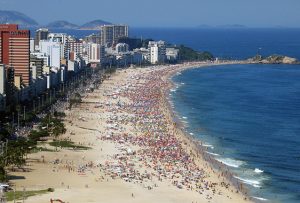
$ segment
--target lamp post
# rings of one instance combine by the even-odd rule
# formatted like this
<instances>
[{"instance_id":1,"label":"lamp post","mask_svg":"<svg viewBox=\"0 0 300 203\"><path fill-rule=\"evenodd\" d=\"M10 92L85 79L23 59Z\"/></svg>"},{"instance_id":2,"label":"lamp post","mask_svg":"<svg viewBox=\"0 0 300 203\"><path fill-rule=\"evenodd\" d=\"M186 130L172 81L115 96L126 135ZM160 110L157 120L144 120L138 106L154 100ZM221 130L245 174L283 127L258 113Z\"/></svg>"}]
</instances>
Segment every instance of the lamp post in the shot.
<instances>
[{"instance_id":1,"label":"lamp post","mask_svg":"<svg viewBox=\"0 0 300 203\"><path fill-rule=\"evenodd\" d=\"M23 109L23 114L24 112L23 116L24 122L26 119L26 106L24 106Z\"/></svg>"},{"instance_id":2,"label":"lamp post","mask_svg":"<svg viewBox=\"0 0 300 203\"><path fill-rule=\"evenodd\" d=\"M20 122L19 113L20 113L18 109L18 115L17 119L18 125L18 130L20 126Z\"/></svg>"}]
</instances>

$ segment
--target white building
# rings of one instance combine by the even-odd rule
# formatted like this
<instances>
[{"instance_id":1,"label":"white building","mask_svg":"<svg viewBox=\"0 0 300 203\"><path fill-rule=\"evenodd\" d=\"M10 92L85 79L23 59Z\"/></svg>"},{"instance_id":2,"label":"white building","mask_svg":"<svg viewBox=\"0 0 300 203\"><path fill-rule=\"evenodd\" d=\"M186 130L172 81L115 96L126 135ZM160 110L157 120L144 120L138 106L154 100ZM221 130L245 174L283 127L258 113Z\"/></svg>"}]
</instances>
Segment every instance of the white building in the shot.
<instances>
[{"instance_id":1,"label":"white building","mask_svg":"<svg viewBox=\"0 0 300 203\"><path fill-rule=\"evenodd\" d=\"M48 55L50 59L49 64L49 66L54 67L60 67L61 65L62 53L61 55L63 48L61 47L63 47L61 43L60 42L56 42L47 40L47 41L42 40L41 42L40 40L39 46L40 52Z\"/></svg>"},{"instance_id":2,"label":"white building","mask_svg":"<svg viewBox=\"0 0 300 203\"><path fill-rule=\"evenodd\" d=\"M49 33L48 36L48 40L56 42L61 42L62 44L66 44L68 40L68 35L64 33Z\"/></svg>"},{"instance_id":3,"label":"white building","mask_svg":"<svg viewBox=\"0 0 300 203\"><path fill-rule=\"evenodd\" d=\"M30 39L30 51L31 53L35 51L34 39Z\"/></svg>"},{"instance_id":4,"label":"white building","mask_svg":"<svg viewBox=\"0 0 300 203\"><path fill-rule=\"evenodd\" d=\"M166 48L166 59L169 61L176 61L178 58L179 53L179 49L173 48Z\"/></svg>"},{"instance_id":5,"label":"white building","mask_svg":"<svg viewBox=\"0 0 300 203\"><path fill-rule=\"evenodd\" d=\"M132 50L137 53L140 53L142 56L142 62L146 61L150 61L149 51L150 50L145 48L141 47L143 48L137 49Z\"/></svg>"},{"instance_id":6,"label":"white building","mask_svg":"<svg viewBox=\"0 0 300 203\"><path fill-rule=\"evenodd\" d=\"M48 34L48 40L51 41L56 42L60 42L62 45L61 50L62 48L61 53L61 58L64 59L62 58L68 59L69 52L70 50L69 45L69 41L72 41L73 39L72 37L64 33L52 33Z\"/></svg>"},{"instance_id":7,"label":"white building","mask_svg":"<svg viewBox=\"0 0 300 203\"><path fill-rule=\"evenodd\" d=\"M87 62L90 63L104 63L105 61L105 47L102 45L94 43L88 43L87 46Z\"/></svg>"},{"instance_id":8,"label":"white building","mask_svg":"<svg viewBox=\"0 0 300 203\"><path fill-rule=\"evenodd\" d=\"M45 53L38 52L34 52L30 54L33 55L38 58L41 59L43 59L43 64L46 66L50 66L50 56L49 56Z\"/></svg>"},{"instance_id":9,"label":"white building","mask_svg":"<svg viewBox=\"0 0 300 203\"><path fill-rule=\"evenodd\" d=\"M69 60L68 61L68 71L74 71L76 74L79 70L79 65L77 61Z\"/></svg>"},{"instance_id":10,"label":"white building","mask_svg":"<svg viewBox=\"0 0 300 203\"><path fill-rule=\"evenodd\" d=\"M100 45L95 43L89 43L88 46L88 62L91 63L100 63Z\"/></svg>"},{"instance_id":11,"label":"white building","mask_svg":"<svg viewBox=\"0 0 300 203\"><path fill-rule=\"evenodd\" d=\"M151 64L164 63L166 58L166 49L165 42L163 41L150 41L148 45L149 51L149 60Z\"/></svg>"},{"instance_id":12,"label":"white building","mask_svg":"<svg viewBox=\"0 0 300 203\"><path fill-rule=\"evenodd\" d=\"M5 65L1 64L0 65L0 111L4 111L5 109L5 102L6 104L5 99L6 101L5 96L5 83L6 79L5 72Z\"/></svg>"},{"instance_id":13,"label":"white building","mask_svg":"<svg viewBox=\"0 0 300 203\"><path fill-rule=\"evenodd\" d=\"M130 51L129 50L129 45L125 43L119 43L117 44L115 49L117 53L122 53Z\"/></svg>"}]
</instances>

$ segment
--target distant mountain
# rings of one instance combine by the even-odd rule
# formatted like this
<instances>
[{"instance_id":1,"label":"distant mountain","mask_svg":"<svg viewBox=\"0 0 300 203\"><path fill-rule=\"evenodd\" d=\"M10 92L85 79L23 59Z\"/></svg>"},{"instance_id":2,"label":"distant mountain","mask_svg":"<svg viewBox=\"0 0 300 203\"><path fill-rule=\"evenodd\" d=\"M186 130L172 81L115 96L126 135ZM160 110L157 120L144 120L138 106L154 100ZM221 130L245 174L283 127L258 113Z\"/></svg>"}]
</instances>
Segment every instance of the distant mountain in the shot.
<instances>
[{"instance_id":1,"label":"distant mountain","mask_svg":"<svg viewBox=\"0 0 300 203\"><path fill-rule=\"evenodd\" d=\"M79 27L79 26L66 21L60 20L62 21L57 21L50 23L45 27L49 28L62 29L78 29Z\"/></svg>"},{"instance_id":2,"label":"distant mountain","mask_svg":"<svg viewBox=\"0 0 300 203\"><path fill-rule=\"evenodd\" d=\"M202 25L198 25L197 28L206 28L204 29L209 28L213 28L213 26L205 24L200 24Z\"/></svg>"},{"instance_id":3,"label":"distant mountain","mask_svg":"<svg viewBox=\"0 0 300 203\"><path fill-rule=\"evenodd\" d=\"M112 24L112 23L101 20L96 20L83 24L84 25L80 26L80 29L85 30L99 30L102 25L108 25Z\"/></svg>"},{"instance_id":4,"label":"distant mountain","mask_svg":"<svg viewBox=\"0 0 300 203\"><path fill-rule=\"evenodd\" d=\"M37 27L38 25L38 23L34 20L22 13L14 11L8 11L0 10L0 24L8 24L6 23L13 24L18 24L23 27Z\"/></svg>"},{"instance_id":5,"label":"distant mountain","mask_svg":"<svg viewBox=\"0 0 300 203\"><path fill-rule=\"evenodd\" d=\"M238 24L226 24L228 25L224 25L216 26L219 28L247 28L247 26Z\"/></svg>"},{"instance_id":6,"label":"distant mountain","mask_svg":"<svg viewBox=\"0 0 300 203\"><path fill-rule=\"evenodd\" d=\"M17 24L25 28L35 28L39 26L40 26L36 21L22 13L14 11L10 11L0 10L0 24ZM72 29L93 30L99 30L102 25L109 25L113 23L101 20L97 20L91 21L80 26L76 25L67 21L61 20L60 21L56 21L52 22L45 26L42 27L45 27L55 29Z\"/></svg>"}]
</instances>

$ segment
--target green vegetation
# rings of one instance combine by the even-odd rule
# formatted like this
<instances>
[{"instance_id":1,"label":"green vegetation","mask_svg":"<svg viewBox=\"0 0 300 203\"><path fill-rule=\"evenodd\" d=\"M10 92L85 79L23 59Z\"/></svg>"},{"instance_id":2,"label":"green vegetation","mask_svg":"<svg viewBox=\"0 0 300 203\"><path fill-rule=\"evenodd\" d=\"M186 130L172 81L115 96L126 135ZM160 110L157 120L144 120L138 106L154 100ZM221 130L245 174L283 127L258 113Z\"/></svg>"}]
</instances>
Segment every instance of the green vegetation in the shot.
<instances>
[{"instance_id":1,"label":"green vegetation","mask_svg":"<svg viewBox=\"0 0 300 203\"><path fill-rule=\"evenodd\" d=\"M181 45L178 47L169 44L168 47L172 47L180 49L179 50L179 60L182 61L203 61L212 60L215 58L214 57L211 53L206 51L200 52L196 51L191 48ZM148 46L149 41L154 41L151 39L145 39L145 40L134 38L123 38L119 39L118 43L125 43L129 45L130 50L132 50L138 48L143 48L141 47L147 48Z\"/></svg>"},{"instance_id":2,"label":"green vegetation","mask_svg":"<svg viewBox=\"0 0 300 203\"><path fill-rule=\"evenodd\" d=\"M16 166L16 167L21 168L25 163L25 159L26 155L30 152L32 146L31 145L28 141L23 138L23 139L14 140L10 140L6 142L5 152L1 155L0 160L0 181L6 181L7 177L5 168L11 166L12 168Z\"/></svg>"},{"instance_id":3,"label":"green vegetation","mask_svg":"<svg viewBox=\"0 0 300 203\"><path fill-rule=\"evenodd\" d=\"M65 140L59 141L57 140L49 143L51 146L65 148L70 148L82 150L87 150L91 148L89 147L88 147L80 145L75 145L74 142Z\"/></svg>"},{"instance_id":4,"label":"green vegetation","mask_svg":"<svg viewBox=\"0 0 300 203\"><path fill-rule=\"evenodd\" d=\"M70 99L70 108L72 108L72 106L78 104L82 102L82 99L80 94L79 93L75 93Z\"/></svg>"},{"instance_id":5,"label":"green vegetation","mask_svg":"<svg viewBox=\"0 0 300 203\"><path fill-rule=\"evenodd\" d=\"M10 137L10 134L8 130L4 128L0 128L0 141L4 141Z\"/></svg>"},{"instance_id":6,"label":"green vegetation","mask_svg":"<svg viewBox=\"0 0 300 203\"><path fill-rule=\"evenodd\" d=\"M37 147L33 149L32 148L31 153L36 153L42 151L51 152L55 152L55 150L44 147Z\"/></svg>"},{"instance_id":7,"label":"green vegetation","mask_svg":"<svg viewBox=\"0 0 300 203\"><path fill-rule=\"evenodd\" d=\"M202 52L198 52L194 50L191 48L187 47L183 45L180 45L179 48L179 52L180 60L185 61L202 61L213 60L214 58L214 57L211 53L206 51Z\"/></svg>"},{"instance_id":8,"label":"green vegetation","mask_svg":"<svg viewBox=\"0 0 300 203\"><path fill-rule=\"evenodd\" d=\"M29 141L32 145L36 145L38 141L41 141L41 138L49 136L49 134L47 130L41 129L38 131L36 130L32 130L28 136L28 143Z\"/></svg>"},{"instance_id":9,"label":"green vegetation","mask_svg":"<svg viewBox=\"0 0 300 203\"><path fill-rule=\"evenodd\" d=\"M44 151L52 151L52 148L48 149L43 146L37 146L40 142L47 141L51 135L53 139L57 139L61 135L67 131L63 122L64 113L56 112L52 114L48 114L45 118L41 119L37 115L49 110L49 105L54 104L59 96L65 98L70 88L72 90L77 84L82 83L87 79L91 78L92 74L100 71L99 68L91 70L88 66L85 70L76 75L69 75L70 79L68 82L54 89L48 90L37 96L30 95L30 100L21 101L17 98L7 96L7 105L5 111L0 111L0 145L2 146L0 156L0 182L4 182L7 181L7 170L11 168L13 170L17 167L22 169L26 159L27 154L43 150ZM32 123L40 122L39 126L34 128L28 135L27 138L15 136L16 126L20 127L24 127L28 125L32 125ZM77 93L78 94L73 95L73 104L81 102L81 95ZM15 87L11 87L12 91L19 92ZM86 81L83 85L87 85Z\"/></svg>"},{"instance_id":10,"label":"green vegetation","mask_svg":"<svg viewBox=\"0 0 300 203\"><path fill-rule=\"evenodd\" d=\"M13 201L14 199L17 200L22 200L23 198L25 199L31 196L40 195L45 194L50 192L54 192L54 189L53 188L49 188L45 190L29 191L10 191L5 193L7 200L8 201Z\"/></svg>"},{"instance_id":11,"label":"green vegetation","mask_svg":"<svg viewBox=\"0 0 300 203\"><path fill-rule=\"evenodd\" d=\"M127 38L122 38L118 40L118 43L125 43L129 45L129 49L132 50L138 48L143 48L141 47L147 48L148 46L149 41L154 41L151 39L146 39L144 40L136 38L129 38L125 37Z\"/></svg>"},{"instance_id":12,"label":"green vegetation","mask_svg":"<svg viewBox=\"0 0 300 203\"><path fill-rule=\"evenodd\" d=\"M50 136L53 136L54 139L56 139L62 134L66 132L66 129L62 119L65 115L64 113L59 113L55 112L53 116L50 114L46 115L46 117L42 119L40 124L36 130L32 130L29 135L27 139L23 138L19 138L15 140L7 140L7 147L5 151L0 158L0 181L6 181L7 178L5 168L8 167L16 167L21 168L25 163L26 154L40 150L50 151L50 149L45 148L37 147L38 141L43 141L43 138ZM0 130L0 137L1 141L5 141L9 138L9 134L7 130Z\"/></svg>"}]
</instances>

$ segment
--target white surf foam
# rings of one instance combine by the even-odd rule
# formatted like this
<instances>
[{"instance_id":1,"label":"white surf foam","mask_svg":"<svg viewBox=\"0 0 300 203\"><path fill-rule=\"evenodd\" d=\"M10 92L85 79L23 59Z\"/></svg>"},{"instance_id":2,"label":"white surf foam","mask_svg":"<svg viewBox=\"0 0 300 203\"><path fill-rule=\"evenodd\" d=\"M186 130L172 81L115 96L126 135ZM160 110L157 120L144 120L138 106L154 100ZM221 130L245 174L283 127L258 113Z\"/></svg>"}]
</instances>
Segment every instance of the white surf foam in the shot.
<instances>
[{"instance_id":1,"label":"white surf foam","mask_svg":"<svg viewBox=\"0 0 300 203\"><path fill-rule=\"evenodd\" d=\"M189 133L190 135L194 135L194 133Z\"/></svg>"},{"instance_id":2,"label":"white surf foam","mask_svg":"<svg viewBox=\"0 0 300 203\"><path fill-rule=\"evenodd\" d=\"M258 188L260 187L260 181L256 180L246 179L236 176L233 176L244 183L252 186Z\"/></svg>"},{"instance_id":3,"label":"white surf foam","mask_svg":"<svg viewBox=\"0 0 300 203\"><path fill-rule=\"evenodd\" d=\"M176 92L176 89L170 89L171 92Z\"/></svg>"},{"instance_id":4,"label":"white surf foam","mask_svg":"<svg viewBox=\"0 0 300 203\"><path fill-rule=\"evenodd\" d=\"M182 82L181 85L182 85L186 84Z\"/></svg>"},{"instance_id":5,"label":"white surf foam","mask_svg":"<svg viewBox=\"0 0 300 203\"><path fill-rule=\"evenodd\" d=\"M188 118L183 116L183 117L181 118L186 119Z\"/></svg>"},{"instance_id":6,"label":"white surf foam","mask_svg":"<svg viewBox=\"0 0 300 203\"><path fill-rule=\"evenodd\" d=\"M268 201L268 199L264 199L266 198L252 196L252 198L259 199L257 200L264 201Z\"/></svg>"},{"instance_id":7,"label":"white surf foam","mask_svg":"<svg viewBox=\"0 0 300 203\"><path fill-rule=\"evenodd\" d=\"M214 156L221 156L218 154L206 151L205 152L207 153Z\"/></svg>"},{"instance_id":8,"label":"white surf foam","mask_svg":"<svg viewBox=\"0 0 300 203\"><path fill-rule=\"evenodd\" d=\"M237 168L244 164L244 162L242 161L237 160L229 158L220 158L216 160L218 160L218 161L228 166L232 167Z\"/></svg>"},{"instance_id":9,"label":"white surf foam","mask_svg":"<svg viewBox=\"0 0 300 203\"><path fill-rule=\"evenodd\" d=\"M202 144L202 146L207 147L213 149L214 149L213 145L207 144Z\"/></svg>"},{"instance_id":10,"label":"white surf foam","mask_svg":"<svg viewBox=\"0 0 300 203\"><path fill-rule=\"evenodd\" d=\"M257 173L263 173L265 171L258 169L260 168L255 168L254 172Z\"/></svg>"}]
</instances>

